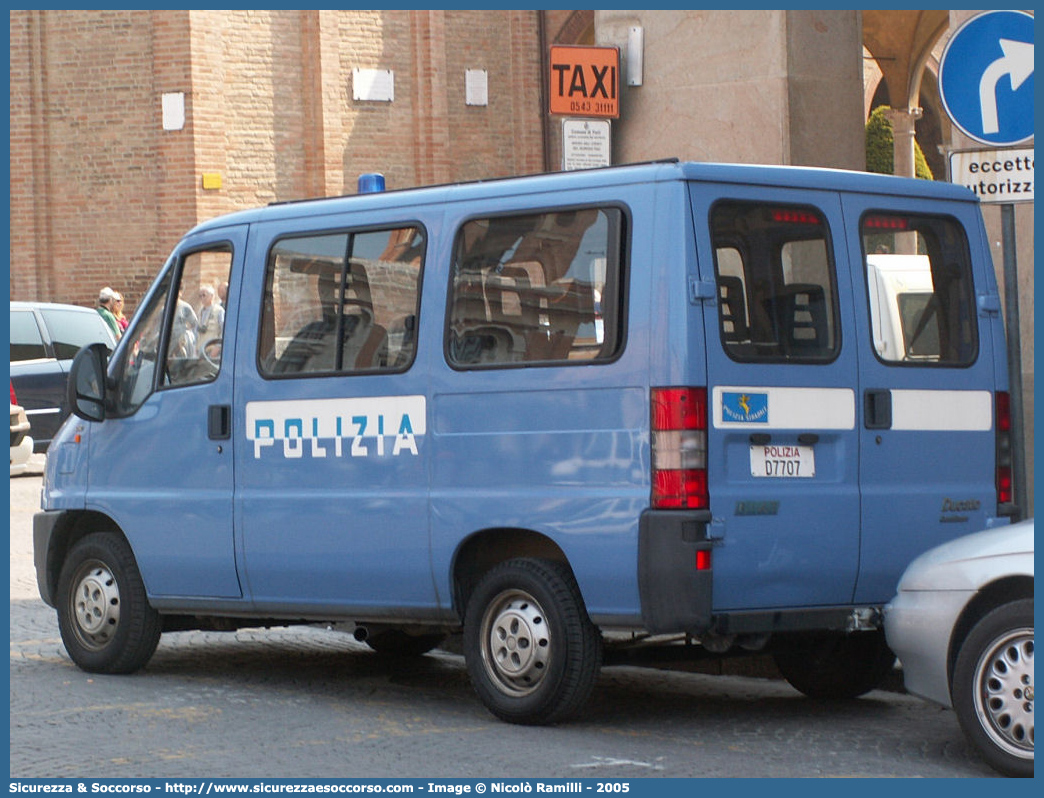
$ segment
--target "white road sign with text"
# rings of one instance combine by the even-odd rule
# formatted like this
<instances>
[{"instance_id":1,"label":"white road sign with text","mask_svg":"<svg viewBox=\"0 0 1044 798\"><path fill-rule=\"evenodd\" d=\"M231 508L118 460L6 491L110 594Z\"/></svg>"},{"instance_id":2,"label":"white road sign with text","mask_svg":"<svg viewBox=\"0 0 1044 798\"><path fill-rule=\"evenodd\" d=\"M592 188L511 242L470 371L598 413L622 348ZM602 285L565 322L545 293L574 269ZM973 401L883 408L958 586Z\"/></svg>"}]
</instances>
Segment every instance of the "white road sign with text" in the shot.
<instances>
[{"instance_id":1,"label":"white road sign with text","mask_svg":"<svg viewBox=\"0 0 1044 798\"><path fill-rule=\"evenodd\" d=\"M950 153L950 181L955 184L963 185L975 192L983 203L1005 203L1032 202L1034 198L1034 148L1022 149L995 149L971 151L957 151Z\"/></svg>"}]
</instances>

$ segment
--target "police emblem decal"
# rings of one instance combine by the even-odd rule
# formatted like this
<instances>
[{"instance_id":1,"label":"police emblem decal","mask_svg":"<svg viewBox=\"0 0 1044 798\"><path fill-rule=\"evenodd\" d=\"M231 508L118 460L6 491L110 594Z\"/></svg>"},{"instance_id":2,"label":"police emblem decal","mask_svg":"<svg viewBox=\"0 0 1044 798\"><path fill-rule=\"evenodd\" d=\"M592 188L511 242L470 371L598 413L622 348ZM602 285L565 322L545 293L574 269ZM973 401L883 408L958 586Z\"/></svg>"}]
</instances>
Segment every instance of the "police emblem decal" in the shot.
<instances>
[{"instance_id":1,"label":"police emblem decal","mask_svg":"<svg viewBox=\"0 0 1044 798\"><path fill-rule=\"evenodd\" d=\"M728 423L759 423L768 424L768 393L740 392L722 392L722 421Z\"/></svg>"}]
</instances>

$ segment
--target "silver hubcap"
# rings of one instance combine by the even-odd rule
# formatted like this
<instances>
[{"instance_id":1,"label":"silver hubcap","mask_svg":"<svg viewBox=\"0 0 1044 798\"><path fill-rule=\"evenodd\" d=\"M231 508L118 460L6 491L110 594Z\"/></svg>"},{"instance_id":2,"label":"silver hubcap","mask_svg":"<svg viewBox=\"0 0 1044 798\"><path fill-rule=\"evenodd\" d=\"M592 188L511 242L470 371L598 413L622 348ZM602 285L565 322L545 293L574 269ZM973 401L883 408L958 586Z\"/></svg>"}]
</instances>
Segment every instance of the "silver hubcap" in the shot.
<instances>
[{"instance_id":1,"label":"silver hubcap","mask_svg":"<svg viewBox=\"0 0 1044 798\"><path fill-rule=\"evenodd\" d=\"M1033 628L1010 631L996 640L985 652L977 664L976 675L975 708L984 728L999 747L1017 757L1032 758L1034 746L1033 702L1034 698L1034 645Z\"/></svg>"},{"instance_id":2,"label":"silver hubcap","mask_svg":"<svg viewBox=\"0 0 1044 798\"><path fill-rule=\"evenodd\" d=\"M483 644L482 657L487 673L507 695L525 696L537 688L546 674L551 651L550 633L543 610L531 596L521 591L506 591L498 596L488 607L484 616L481 638Z\"/></svg>"},{"instance_id":3,"label":"silver hubcap","mask_svg":"<svg viewBox=\"0 0 1044 798\"><path fill-rule=\"evenodd\" d=\"M120 598L118 585L110 570L102 563L95 562L84 565L77 577L71 598L72 614L75 619L77 635L86 647L99 650L111 641L118 627L120 616Z\"/></svg>"}]
</instances>

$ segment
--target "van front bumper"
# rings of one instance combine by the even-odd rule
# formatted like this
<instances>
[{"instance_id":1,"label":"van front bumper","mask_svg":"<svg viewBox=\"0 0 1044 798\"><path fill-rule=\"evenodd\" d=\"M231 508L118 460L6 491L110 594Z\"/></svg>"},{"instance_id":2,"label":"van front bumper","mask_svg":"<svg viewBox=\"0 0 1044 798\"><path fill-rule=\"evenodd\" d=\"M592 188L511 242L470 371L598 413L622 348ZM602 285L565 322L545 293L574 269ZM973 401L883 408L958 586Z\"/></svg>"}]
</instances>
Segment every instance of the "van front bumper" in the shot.
<instances>
[{"instance_id":1,"label":"van front bumper","mask_svg":"<svg viewBox=\"0 0 1044 798\"><path fill-rule=\"evenodd\" d=\"M57 525L61 521L64 511L43 511L33 515L34 561L39 592L42 599L46 604L52 607L56 607L54 594L57 584L57 574L54 561L56 555L52 549L51 542ZM51 575L52 571L54 576L52 581Z\"/></svg>"}]
</instances>

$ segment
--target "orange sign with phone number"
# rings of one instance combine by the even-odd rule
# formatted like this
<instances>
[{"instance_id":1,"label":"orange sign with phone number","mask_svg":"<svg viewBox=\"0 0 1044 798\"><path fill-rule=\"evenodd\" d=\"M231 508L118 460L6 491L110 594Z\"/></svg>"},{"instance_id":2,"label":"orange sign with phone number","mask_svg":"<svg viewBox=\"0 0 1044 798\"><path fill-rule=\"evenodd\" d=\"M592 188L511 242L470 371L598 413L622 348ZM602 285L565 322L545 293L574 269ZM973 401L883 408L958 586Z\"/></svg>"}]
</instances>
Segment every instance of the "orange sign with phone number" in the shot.
<instances>
[{"instance_id":1,"label":"orange sign with phone number","mask_svg":"<svg viewBox=\"0 0 1044 798\"><path fill-rule=\"evenodd\" d=\"M620 56L618 47L551 46L550 51L550 113L561 115L619 118Z\"/></svg>"}]
</instances>

